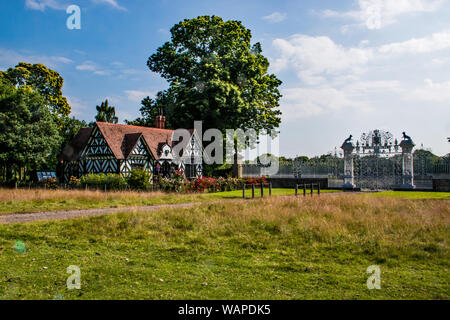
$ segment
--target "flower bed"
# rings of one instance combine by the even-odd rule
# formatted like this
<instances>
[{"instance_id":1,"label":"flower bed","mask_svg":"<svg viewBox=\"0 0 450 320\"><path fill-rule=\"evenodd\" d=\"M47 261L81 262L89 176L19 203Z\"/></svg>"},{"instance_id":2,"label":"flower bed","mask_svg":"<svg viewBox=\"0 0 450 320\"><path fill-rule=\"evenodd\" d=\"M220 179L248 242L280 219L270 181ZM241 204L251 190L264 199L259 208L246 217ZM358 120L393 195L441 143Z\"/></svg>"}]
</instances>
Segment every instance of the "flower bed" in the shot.
<instances>
[{"instance_id":1,"label":"flower bed","mask_svg":"<svg viewBox=\"0 0 450 320\"><path fill-rule=\"evenodd\" d=\"M218 178L206 177L187 179L182 171L175 170L172 174L170 178L157 177L154 183L155 189L168 192L177 192L194 193L232 191L242 188L243 184L253 184L258 185L267 183L266 177L247 177L243 178L221 177ZM72 176L69 185L73 187L80 186L87 186L102 189L106 186L110 190L116 190L128 187L132 189L145 190L149 190L150 176L141 170L134 170L130 176L125 178L120 175L114 174L89 174L77 179Z\"/></svg>"}]
</instances>

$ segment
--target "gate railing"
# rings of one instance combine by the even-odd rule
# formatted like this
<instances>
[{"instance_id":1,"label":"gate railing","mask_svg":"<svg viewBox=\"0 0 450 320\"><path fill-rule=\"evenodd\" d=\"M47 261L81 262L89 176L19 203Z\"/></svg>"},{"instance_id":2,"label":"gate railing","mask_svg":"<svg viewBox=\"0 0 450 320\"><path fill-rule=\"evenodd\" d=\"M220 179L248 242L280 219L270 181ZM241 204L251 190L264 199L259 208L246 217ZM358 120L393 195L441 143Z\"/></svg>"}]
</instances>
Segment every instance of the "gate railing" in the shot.
<instances>
[{"instance_id":1,"label":"gate railing","mask_svg":"<svg viewBox=\"0 0 450 320\"><path fill-rule=\"evenodd\" d=\"M249 177L264 176L275 178L328 178L328 187L335 188L341 187L343 182L344 162L342 158L338 157L331 157L325 160L318 160L283 162L279 162L279 171L275 174L266 174L266 169L256 164L243 164L243 176ZM401 156L396 156L388 158L384 157L366 156L354 156L355 167L354 165L355 182L356 186L361 188L378 189L390 189L394 188L402 183L402 161ZM414 155L414 178L420 187L426 189L432 188L432 178L438 176L450 176L450 161L442 158L437 160L432 158Z\"/></svg>"}]
</instances>

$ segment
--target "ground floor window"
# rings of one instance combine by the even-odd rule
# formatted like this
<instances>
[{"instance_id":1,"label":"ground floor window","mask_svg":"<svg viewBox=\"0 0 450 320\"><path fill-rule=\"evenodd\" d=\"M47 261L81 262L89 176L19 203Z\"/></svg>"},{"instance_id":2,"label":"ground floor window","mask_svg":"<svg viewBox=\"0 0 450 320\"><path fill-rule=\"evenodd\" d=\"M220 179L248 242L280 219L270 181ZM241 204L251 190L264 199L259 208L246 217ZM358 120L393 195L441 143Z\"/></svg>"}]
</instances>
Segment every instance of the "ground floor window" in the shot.
<instances>
[{"instance_id":1,"label":"ground floor window","mask_svg":"<svg viewBox=\"0 0 450 320\"><path fill-rule=\"evenodd\" d=\"M187 178L195 178L196 176L196 165L194 164L186 164L185 167L185 174Z\"/></svg>"}]
</instances>

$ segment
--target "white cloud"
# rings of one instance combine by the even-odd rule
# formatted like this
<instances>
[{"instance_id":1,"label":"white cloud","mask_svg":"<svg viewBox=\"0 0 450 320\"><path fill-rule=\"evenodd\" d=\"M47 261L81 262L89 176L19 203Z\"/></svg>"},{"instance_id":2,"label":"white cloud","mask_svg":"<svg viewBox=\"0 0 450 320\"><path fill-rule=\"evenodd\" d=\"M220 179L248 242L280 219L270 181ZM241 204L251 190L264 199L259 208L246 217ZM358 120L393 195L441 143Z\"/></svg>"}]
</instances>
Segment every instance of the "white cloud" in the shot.
<instances>
[{"instance_id":1,"label":"white cloud","mask_svg":"<svg viewBox=\"0 0 450 320\"><path fill-rule=\"evenodd\" d=\"M58 10L64 10L67 8L68 4L63 4L58 0L26 0L25 2L25 6L27 9L43 11L48 7L48 8Z\"/></svg>"},{"instance_id":2,"label":"white cloud","mask_svg":"<svg viewBox=\"0 0 450 320\"><path fill-rule=\"evenodd\" d=\"M44 11L48 8L56 10L66 10L70 4L66 0L60 1L62 0L25 0L25 6L27 9L34 10ZM119 4L117 0L90 0L96 4L105 4L110 6L118 10L127 11L127 9Z\"/></svg>"},{"instance_id":3,"label":"white cloud","mask_svg":"<svg viewBox=\"0 0 450 320\"><path fill-rule=\"evenodd\" d=\"M439 9L446 0L358 0L357 3L359 9L345 12L339 12L331 10L325 10L321 12L324 17L334 17L349 18L358 21L360 25L365 26L369 29L373 30L382 28L397 22L397 18L402 15L414 13L427 12L433 12Z\"/></svg>"},{"instance_id":4,"label":"white cloud","mask_svg":"<svg viewBox=\"0 0 450 320\"><path fill-rule=\"evenodd\" d=\"M111 71L103 68L99 66L95 63L91 61L85 61L80 65L76 66L76 69L80 71L89 71L97 75L110 75L111 73Z\"/></svg>"},{"instance_id":5,"label":"white cloud","mask_svg":"<svg viewBox=\"0 0 450 320\"><path fill-rule=\"evenodd\" d=\"M271 67L274 72L279 72L285 70L294 70L301 81L308 85L317 85L332 80L339 82L359 79L361 75L366 73L370 65L377 63L387 66L389 60L405 54L419 54L436 52L450 48L450 29L421 38L416 38L401 42L390 43L376 47L370 47L367 42L362 42L358 47L344 47L326 36L313 37L299 34L294 35L285 39L281 38L273 40L272 44L279 53L277 57L271 60ZM434 63L442 63L443 58L435 58Z\"/></svg>"},{"instance_id":6,"label":"white cloud","mask_svg":"<svg viewBox=\"0 0 450 320\"><path fill-rule=\"evenodd\" d=\"M364 67L372 57L372 50L359 48L346 48L335 43L329 38L325 36L319 37L312 37L304 35L294 35L287 39L276 39L272 42L274 46L282 55L271 63L275 71L280 71L287 68L296 70L298 76L304 83L312 85L325 81L324 75L338 75L343 73L360 74L364 69Z\"/></svg>"},{"instance_id":7,"label":"white cloud","mask_svg":"<svg viewBox=\"0 0 450 320\"><path fill-rule=\"evenodd\" d=\"M282 94L281 109L283 113L283 119L288 122L313 116L333 116L339 113L370 113L374 111L375 107L371 98L387 92L400 93L404 92L399 81L357 81L341 85L332 86L328 84L311 87L300 87L283 89Z\"/></svg>"},{"instance_id":8,"label":"white cloud","mask_svg":"<svg viewBox=\"0 0 450 320\"><path fill-rule=\"evenodd\" d=\"M52 57L52 59L55 59L53 60L61 62L65 64L73 63L73 60L70 59L65 57Z\"/></svg>"},{"instance_id":9,"label":"white cloud","mask_svg":"<svg viewBox=\"0 0 450 320\"><path fill-rule=\"evenodd\" d=\"M122 69L120 72L125 75L135 75L139 73L139 71L135 69Z\"/></svg>"},{"instance_id":10,"label":"white cloud","mask_svg":"<svg viewBox=\"0 0 450 320\"><path fill-rule=\"evenodd\" d=\"M111 6L116 9L124 11L127 11L127 9L119 4L117 0L91 0L95 3L100 4L106 4Z\"/></svg>"},{"instance_id":11,"label":"white cloud","mask_svg":"<svg viewBox=\"0 0 450 320\"><path fill-rule=\"evenodd\" d=\"M54 56L36 55L28 53L24 53L12 50L0 48L0 69L6 69L10 67L14 67L16 65L20 62L34 63L40 63L45 65L51 68L55 68L64 64L69 64L74 62L70 59L65 57L59 56Z\"/></svg>"},{"instance_id":12,"label":"white cloud","mask_svg":"<svg viewBox=\"0 0 450 320\"><path fill-rule=\"evenodd\" d=\"M71 107L71 116L80 117L84 115L89 108L88 103L77 98L72 96L73 97L67 96L68 102Z\"/></svg>"},{"instance_id":13,"label":"white cloud","mask_svg":"<svg viewBox=\"0 0 450 320\"><path fill-rule=\"evenodd\" d=\"M446 30L446 31L435 33L430 36L421 38L417 38L412 39L402 42L394 43L381 46L378 51L383 54L392 53L398 54L407 53L427 53L448 48L450 47L450 30Z\"/></svg>"},{"instance_id":14,"label":"white cloud","mask_svg":"<svg viewBox=\"0 0 450 320\"><path fill-rule=\"evenodd\" d=\"M428 101L440 103L446 103L447 105L450 100L450 81L440 82L435 82L431 79L428 78L424 80L424 84L423 86L409 91L407 95L405 95L405 99L410 100L415 100Z\"/></svg>"},{"instance_id":15,"label":"white cloud","mask_svg":"<svg viewBox=\"0 0 450 320\"><path fill-rule=\"evenodd\" d=\"M407 54L416 54L427 53L427 59L436 64L445 62L445 57L437 56L429 57L430 52L436 52L450 47L449 32L445 31L419 39L370 47L368 42L361 43L355 47L344 47L325 36L313 37L305 35L294 35L286 39L274 39L273 44L280 54L271 61L272 71L294 73L301 82L300 86L291 82L291 87L282 90L283 97L280 102L284 122L290 122L300 118L320 116L334 117L346 114L358 114L364 119L368 113L377 121L382 122L373 111L378 110L382 113L399 113L406 104L418 105L422 101L445 103L450 100L450 82L436 83L428 79L424 86L417 86L409 77L418 75L410 71L416 71L420 76L416 59L411 60L403 56ZM425 62L420 68L428 68ZM408 74L403 73L408 69Z\"/></svg>"},{"instance_id":16,"label":"white cloud","mask_svg":"<svg viewBox=\"0 0 450 320\"><path fill-rule=\"evenodd\" d=\"M82 71L94 71L98 68L97 67L94 63L90 61L87 61L82 64L77 66L76 65L76 69Z\"/></svg>"},{"instance_id":17,"label":"white cloud","mask_svg":"<svg viewBox=\"0 0 450 320\"><path fill-rule=\"evenodd\" d=\"M150 91L129 90L128 90L125 91L125 92L129 100L136 103L141 103L142 99L148 96L152 97L153 95L154 97L154 93Z\"/></svg>"},{"instance_id":18,"label":"white cloud","mask_svg":"<svg viewBox=\"0 0 450 320\"><path fill-rule=\"evenodd\" d=\"M432 66L433 67L440 67L447 64L450 60L450 59L445 57L446 58L433 58L428 65Z\"/></svg>"},{"instance_id":19,"label":"white cloud","mask_svg":"<svg viewBox=\"0 0 450 320\"><path fill-rule=\"evenodd\" d=\"M357 108L361 107L361 104L351 99L345 91L328 86L320 86L322 87L308 88L291 88L282 90L283 97L281 103L284 121L294 121L303 118L325 114L329 115L334 112L350 107L351 108Z\"/></svg>"},{"instance_id":20,"label":"white cloud","mask_svg":"<svg viewBox=\"0 0 450 320\"><path fill-rule=\"evenodd\" d=\"M112 66L119 67L123 67L124 65L123 63L118 61L115 61L111 63Z\"/></svg>"},{"instance_id":21,"label":"white cloud","mask_svg":"<svg viewBox=\"0 0 450 320\"><path fill-rule=\"evenodd\" d=\"M262 17L262 19L266 20L273 23L277 23L285 20L287 16L287 14L286 13L274 12L272 14Z\"/></svg>"}]
</instances>

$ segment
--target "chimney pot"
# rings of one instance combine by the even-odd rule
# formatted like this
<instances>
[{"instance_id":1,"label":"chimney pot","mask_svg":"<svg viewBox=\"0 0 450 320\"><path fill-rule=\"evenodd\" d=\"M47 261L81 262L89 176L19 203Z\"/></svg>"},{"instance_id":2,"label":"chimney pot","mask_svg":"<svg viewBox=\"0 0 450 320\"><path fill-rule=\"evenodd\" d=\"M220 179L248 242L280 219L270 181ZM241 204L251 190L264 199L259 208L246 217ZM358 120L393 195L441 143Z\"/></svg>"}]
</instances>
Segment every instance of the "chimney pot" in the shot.
<instances>
[{"instance_id":1,"label":"chimney pot","mask_svg":"<svg viewBox=\"0 0 450 320\"><path fill-rule=\"evenodd\" d=\"M161 129L165 129L165 125L166 117L162 115L158 115L157 117L156 115L155 122L155 127Z\"/></svg>"}]
</instances>

